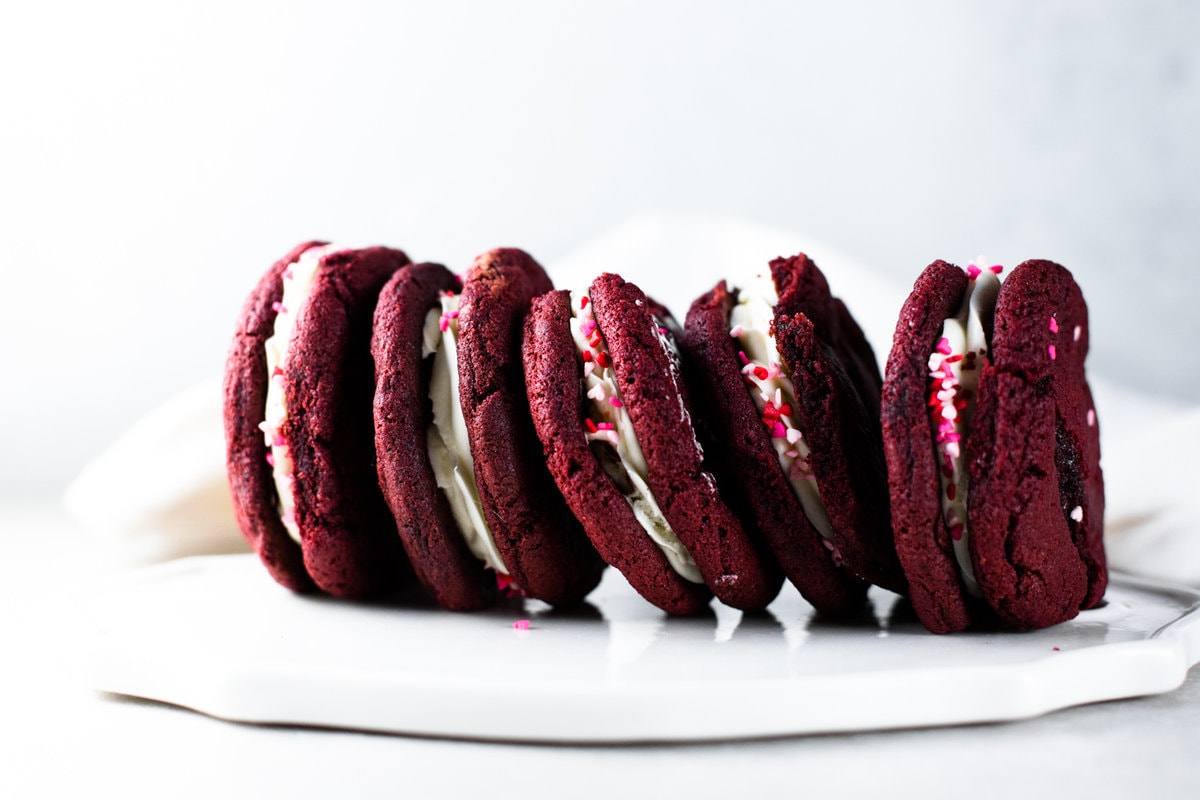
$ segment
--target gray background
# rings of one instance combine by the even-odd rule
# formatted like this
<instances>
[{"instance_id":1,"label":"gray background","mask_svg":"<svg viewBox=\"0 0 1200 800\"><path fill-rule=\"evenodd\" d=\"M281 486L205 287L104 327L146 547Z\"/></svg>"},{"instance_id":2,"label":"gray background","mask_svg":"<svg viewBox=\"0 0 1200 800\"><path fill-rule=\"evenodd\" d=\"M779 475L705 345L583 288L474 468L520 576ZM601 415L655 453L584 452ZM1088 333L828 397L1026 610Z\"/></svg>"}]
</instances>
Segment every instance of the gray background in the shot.
<instances>
[{"instance_id":1,"label":"gray background","mask_svg":"<svg viewBox=\"0 0 1200 800\"><path fill-rule=\"evenodd\" d=\"M51 497L121 429L175 392L219 372L238 308L261 270L297 242L312 237L397 244L414 256L463 268L475 253L500 244L521 245L546 263L636 213L659 210L731 215L806 232L907 283L934 257L964 262L980 253L1009 264L1031 257L1052 257L1074 270L1091 305L1094 372L1157 393L1200 401L1194 294L1200 286L1196 225L1200 212L1200 5L1169 2L682 3L362 4L110 4L5 5L0 12L0 341L0 498Z\"/></svg>"}]
</instances>

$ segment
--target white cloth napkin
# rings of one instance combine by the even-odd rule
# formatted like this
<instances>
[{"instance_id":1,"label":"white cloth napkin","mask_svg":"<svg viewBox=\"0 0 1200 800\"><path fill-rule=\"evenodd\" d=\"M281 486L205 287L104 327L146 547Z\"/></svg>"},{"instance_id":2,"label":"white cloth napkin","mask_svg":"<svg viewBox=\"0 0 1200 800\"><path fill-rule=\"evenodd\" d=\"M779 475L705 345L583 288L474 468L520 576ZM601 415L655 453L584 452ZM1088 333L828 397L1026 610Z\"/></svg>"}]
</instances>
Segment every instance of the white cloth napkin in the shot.
<instances>
[{"instance_id":1,"label":"white cloth napkin","mask_svg":"<svg viewBox=\"0 0 1200 800\"><path fill-rule=\"evenodd\" d=\"M230 552L246 548L235 525L225 475L220 381L210 380L167 402L123 434L73 482L64 503L85 527L109 538L115 551L127 561L164 560L188 554ZM546 265L558 287L583 288L602 271L618 272L667 305L681 322L691 301L724 277L734 283L763 270L774 256L805 252L823 269L835 294L842 297L863 328L883 369L899 309L910 288L809 237L738 220L675 214L650 214L636 217ZM1106 542L1112 568L1200 587L1200 469L1192 455L1200 449L1200 409L1166 403L1092 375L1091 379L1100 424L1107 497ZM913 279L923 265L913 265Z\"/></svg>"}]
</instances>

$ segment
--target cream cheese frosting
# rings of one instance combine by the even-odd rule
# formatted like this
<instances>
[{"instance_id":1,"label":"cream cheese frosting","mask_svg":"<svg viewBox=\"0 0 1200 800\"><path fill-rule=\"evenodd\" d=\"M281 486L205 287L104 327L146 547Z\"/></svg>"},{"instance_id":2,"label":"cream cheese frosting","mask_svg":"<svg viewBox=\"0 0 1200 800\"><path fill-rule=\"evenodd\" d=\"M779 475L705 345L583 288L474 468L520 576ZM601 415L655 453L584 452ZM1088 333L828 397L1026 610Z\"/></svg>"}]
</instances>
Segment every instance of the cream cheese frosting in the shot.
<instances>
[{"instance_id":1,"label":"cream cheese frosting","mask_svg":"<svg viewBox=\"0 0 1200 800\"><path fill-rule=\"evenodd\" d=\"M300 544L300 532L295 517L294 468L290 447L283 432L288 416L285 397L284 377L291 341L297 321L304 308L317 273L325 256L349 248L335 245L319 245L307 249L282 272L282 299L273 306L276 313L272 335L264 343L267 366L268 382L263 421L260 425L268 450L267 460L271 465L278 498L278 508L281 520L291 538Z\"/></svg>"},{"instance_id":2,"label":"cream cheese frosting","mask_svg":"<svg viewBox=\"0 0 1200 800\"><path fill-rule=\"evenodd\" d=\"M976 406L979 377L989 355L989 339L1000 282L998 277L1001 267L980 267L973 263L967 268L970 278L960 310L955 316L945 320L937 346L929 359L930 393L929 406L932 421L936 429L935 442L940 478L940 498L943 517L950 533L956 561L966 590L974 596L983 596L976 580L970 555L967 516L968 476L962 450Z\"/></svg>"},{"instance_id":3,"label":"cream cheese frosting","mask_svg":"<svg viewBox=\"0 0 1200 800\"><path fill-rule=\"evenodd\" d=\"M583 361L585 390L588 401L587 440L602 445L593 448L602 466L625 498L639 523L663 553L673 570L688 581L700 584L703 579L693 558L666 520L648 485L648 466L623 402L604 340L596 325L588 295L577 292L570 295L572 313L570 328L574 342Z\"/></svg>"},{"instance_id":4,"label":"cream cheese frosting","mask_svg":"<svg viewBox=\"0 0 1200 800\"><path fill-rule=\"evenodd\" d=\"M771 441L781 466L800 502L805 515L820 534L838 562L841 556L834 546L832 526L809 462L811 452L795 420L794 411L797 405L795 388L784 366L773 333L774 308L779 299L772 278L759 274L746 286L739 289L738 300L730 315L731 335L737 342L743 375L752 398L771 434Z\"/></svg>"},{"instance_id":5,"label":"cream cheese frosting","mask_svg":"<svg viewBox=\"0 0 1200 800\"><path fill-rule=\"evenodd\" d=\"M498 551L485 521L474 473L474 466L465 420L460 403L457 350L459 295L451 293L442 293L439 306L430 310L426 318L423 340L423 356L434 356L429 389L434 420L427 433L427 448L436 483L446 496L453 516L471 553L501 575L508 576L508 569Z\"/></svg>"}]
</instances>

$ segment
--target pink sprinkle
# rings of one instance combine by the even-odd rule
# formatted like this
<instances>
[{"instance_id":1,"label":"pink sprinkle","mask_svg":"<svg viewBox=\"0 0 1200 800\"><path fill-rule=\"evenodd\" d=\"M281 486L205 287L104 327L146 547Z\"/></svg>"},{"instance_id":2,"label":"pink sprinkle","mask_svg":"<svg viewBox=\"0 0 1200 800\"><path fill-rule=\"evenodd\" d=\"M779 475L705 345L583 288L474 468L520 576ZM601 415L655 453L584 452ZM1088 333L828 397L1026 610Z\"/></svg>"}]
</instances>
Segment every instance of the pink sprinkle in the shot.
<instances>
[{"instance_id":1,"label":"pink sprinkle","mask_svg":"<svg viewBox=\"0 0 1200 800\"><path fill-rule=\"evenodd\" d=\"M1079 341L1081 337L1082 329L1080 325L1075 325L1073 333L1073 337L1074 341Z\"/></svg>"},{"instance_id":2,"label":"pink sprinkle","mask_svg":"<svg viewBox=\"0 0 1200 800\"><path fill-rule=\"evenodd\" d=\"M990 271L997 275L1001 274L1004 268L1000 265L994 265L989 267Z\"/></svg>"},{"instance_id":3,"label":"pink sprinkle","mask_svg":"<svg viewBox=\"0 0 1200 800\"><path fill-rule=\"evenodd\" d=\"M513 629L518 630L525 631L529 630L531 625L530 620L526 619L521 619L513 622L512 625Z\"/></svg>"},{"instance_id":4,"label":"pink sprinkle","mask_svg":"<svg viewBox=\"0 0 1200 800\"><path fill-rule=\"evenodd\" d=\"M1087 423L1089 427L1094 427L1095 423L1096 417L1094 409L1089 409L1087 413Z\"/></svg>"},{"instance_id":5,"label":"pink sprinkle","mask_svg":"<svg viewBox=\"0 0 1200 800\"><path fill-rule=\"evenodd\" d=\"M273 452L268 451L266 455L266 461L273 469L275 465L275 460Z\"/></svg>"},{"instance_id":6,"label":"pink sprinkle","mask_svg":"<svg viewBox=\"0 0 1200 800\"><path fill-rule=\"evenodd\" d=\"M952 349L947 338L943 337L939 341L936 348L937 352L947 355L951 354Z\"/></svg>"},{"instance_id":7,"label":"pink sprinkle","mask_svg":"<svg viewBox=\"0 0 1200 800\"><path fill-rule=\"evenodd\" d=\"M777 438L785 438L787 434L785 426L780 422L776 422L772 430L772 435Z\"/></svg>"},{"instance_id":8,"label":"pink sprinkle","mask_svg":"<svg viewBox=\"0 0 1200 800\"><path fill-rule=\"evenodd\" d=\"M608 422L603 422L596 425L598 430L615 430L615 424Z\"/></svg>"},{"instance_id":9,"label":"pink sprinkle","mask_svg":"<svg viewBox=\"0 0 1200 800\"><path fill-rule=\"evenodd\" d=\"M660 326L657 329L659 334L664 336L668 334L668 330L666 327Z\"/></svg>"},{"instance_id":10,"label":"pink sprinkle","mask_svg":"<svg viewBox=\"0 0 1200 800\"><path fill-rule=\"evenodd\" d=\"M750 363L744 351L738 351L738 355L740 360L743 365L747 365Z\"/></svg>"},{"instance_id":11,"label":"pink sprinkle","mask_svg":"<svg viewBox=\"0 0 1200 800\"><path fill-rule=\"evenodd\" d=\"M1051 344L1048 347L1048 352L1050 360L1056 360L1056 350L1055 345Z\"/></svg>"},{"instance_id":12,"label":"pink sprinkle","mask_svg":"<svg viewBox=\"0 0 1200 800\"><path fill-rule=\"evenodd\" d=\"M967 268L967 273L970 280L975 280L981 273L980 268L973 264L969 264Z\"/></svg>"},{"instance_id":13,"label":"pink sprinkle","mask_svg":"<svg viewBox=\"0 0 1200 800\"><path fill-rule=\"evenodd\" d=\"M1081 506L1075 506L1070 513L1071 519L1078 523L1082 522L1084 514Z\"/></svg>"},{"instance_id":14,"label":"pink sprinkle","mask_svg":"<svg viewBox=\"0 0 1200 800\"><path fill-rule=\"evenodd\" d=\"M730 336L736 338L740 338L744 333L744 329L742 325L738 325L733 327L730 331Z\"/></svg>"},{"instance_id":15,"label":"pink sprinkle","mask_svg":"<svg viewBox=\"0 0 1200 800\"><path fill-rule=\"evenodd\" d=\"M590 338L596 327L596 323L591 320L586 320L580 324L580 331L584 338Z\"/></svg>"},{"instance_id":16,"label":"pink sprinkle","mask_svg":"<svg viewBox=\"0 0 1200 800\"><path fill-rule=\"evenodd\" d=\"M609 443L615 447L619 444L619 434L613 430L607 430L605 431L601 431L599 435L606 439Z\"/></svg>"},{"instance_id":17,"label":"pink sprinkle","mask_svg":"<svg viewBox=\"0 0 1200 800\"><path fill-rule=\"evenodd\" d=\"M623 407L623 403L619 399L615 397L610 397L609 401L612 406L616 408L620 408Z\"/></svg>"},{"instance_id":18,"label":"pink sprinkle","mask_svg":"<svg viewBox=\"0 0 1200 800\"><path fill-rule=\"evenodd\" d=\"M282 434L277 432L273 438L272 445L276 447L281 447L286 445L286 441L282 435Z\"/></svg>"},{"instance_id":19,"label":"pink sprinkle","mask_svg":"<svg viewBox=\"0 0 1200 800\"><path fill-rule=\"evenodd\" d=\"M1059 331L1059 327L1055 317L1051 316L1049 319L1049 330L1053 333L1057 334Z\"/></svg>"},{"instance_id":20,"label":"pink sprinkle","mask_svg":"<svg viewBox=\"0 0 1200 800\"><path fill-rule=\"evenodd\" d=\"M272 310L277 314L282 314L286 313L286 309L284 305L278 301L272 302Z\"/></svg>"},{"instance_id":21,"label":"pink sprinkle","mask_svg":"<svg viewBox=\"0 0 1200 800\"><path fill-rule=\"evenodd\" d=\"M798 458L800 454L798 450L794 449L790 449L785 451L784 455L789 458L794 459Z\"/></svg>"}]
</instances>

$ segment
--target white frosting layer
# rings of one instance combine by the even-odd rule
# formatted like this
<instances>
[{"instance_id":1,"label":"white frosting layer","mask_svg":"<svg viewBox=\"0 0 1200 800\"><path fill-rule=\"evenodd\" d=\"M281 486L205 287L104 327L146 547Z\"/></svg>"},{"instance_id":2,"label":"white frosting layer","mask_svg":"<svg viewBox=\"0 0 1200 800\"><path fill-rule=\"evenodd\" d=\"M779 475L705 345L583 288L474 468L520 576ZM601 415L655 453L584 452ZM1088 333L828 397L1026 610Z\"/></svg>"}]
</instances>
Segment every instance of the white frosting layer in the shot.
<instances>
[{"instance_id":1,"label":"white frosting layer","mask_svg":"<svg viewBox=\"0 0 1200 800\"><path fill-rule=\"evenodd\" d=\"M292 337L297 321L303 310L322 260L329 253L347 249L341 246L327 245L308 248L282 272L283 292L281 302L277 305L272 336L265 341L268 382L264 419L260 426L269 450L268 461L272 464L274 482L277 490L280 517L291 538L300 544L300 533L295 518L294 467L290 448L283 434L283 429L288 417L285 398L284 379Z\"/></svg>"},{"instance_id":2,"label":"white frosting layer","mask_svg":"<svg viewBox=\"0 0 1200 800\"><path fill-rule=\"evenodd\" d=\"M807 518L826 541L829 548L833 549L833 530L816 481L808 462L810 451L793 417L797 403L794 386L784 367L771 328L778 297L773 281L769 276L757 275L751 283L739 290L738 301L730 315L731 335L736 339L743 361L742 371L755 404L771 432L771 440L780 464L799 500Z\"/></svg>"},{"instance_id":3,"label":"white frosting layer","mask_svg":"<svg viewBox=\"0 0 1200 800\"><path fill-rule=\"evenodd\" d=\"M433 355L430 391L434 421L427 432L427 447L436 482L445 494L453 516L471 552L499 574L508 575L508 571L497 549L485 521L475 479L473 462L467 430L460 402L457 356L457 318L459 295L447 294L442 295L440 308L431 309L426 318L423 345L423 355Z\"/></svg>"},{"instance_id":4,"label":"white frosting layer","mask_svg":"<svg viewBox=\"0 0 1200 800\"><path fill-rule=\"evenodd\" d=\"M575 345L584 361L584 380L588 401L588 419L597 429L587 434L587 440L601 444L592 448L605 470L622 493L639 523L660 549L675 572L690 582L702 583L703 579L692 557L664 517L648 485L648 467L634 431L631 419L621 399L617 382L601 335L591 313L590 299L573 292L570 300L573 313L570 326Z\"/></svg>"},{"instance_id":5,"label":"white frosting layer","mask_svg":"<svg viewBox=\"0 0 1200 800\"><path fill-rule=\"evenodd\" d=\"M963 449L975 409L980 375L989 353L988 334L992 326L996 298L1000 284L997 274L985 268L969 282L961 308L956 316L945 320L938 348L930 357L931 402L930 411L937 432L935 440L940 480L942 513L951 534L956 561L965 587L972 595L983 596L975 578L969 550L969 531L967 523L968 478Z\"/></svg>"}]
</instances>

